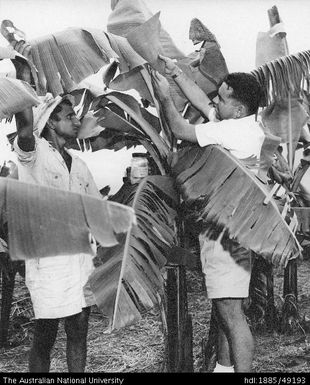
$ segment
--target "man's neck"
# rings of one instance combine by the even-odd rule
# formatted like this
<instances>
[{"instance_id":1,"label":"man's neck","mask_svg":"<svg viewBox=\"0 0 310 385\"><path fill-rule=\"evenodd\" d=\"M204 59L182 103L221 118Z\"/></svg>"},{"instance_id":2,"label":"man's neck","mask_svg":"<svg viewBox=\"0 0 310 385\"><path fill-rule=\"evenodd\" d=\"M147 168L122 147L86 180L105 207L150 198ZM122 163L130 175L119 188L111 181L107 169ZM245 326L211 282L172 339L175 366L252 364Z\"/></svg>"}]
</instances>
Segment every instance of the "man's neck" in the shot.
<instances>
[{"instance_id":1,"label":"man's neck","mask_svg":"<svg viewBox=\"0 0 310 385\"><path fill-rule=\"evenodd\" d=\"M66 142L65 138L62 137L56 134L56 132L52 130L49 130L45 136L45 138L50 144L53 147L63 156L65 146Z\"/></svg>"},{"instance_id":2,"label":"man's neck","mask_svg":"<svg viewBox=\"0 0 310 385\"><path fill-rule=\"evenodd\" d=\"M58 151L64 160L66 164L69 171L70 173L71 167L72 159L70 155L67 152L65 148L66 143L66 139L56 134L56 132L52 130L51 130L46 134L45 139L48 141L50 145Z\"/></svg>"}]
</instances>

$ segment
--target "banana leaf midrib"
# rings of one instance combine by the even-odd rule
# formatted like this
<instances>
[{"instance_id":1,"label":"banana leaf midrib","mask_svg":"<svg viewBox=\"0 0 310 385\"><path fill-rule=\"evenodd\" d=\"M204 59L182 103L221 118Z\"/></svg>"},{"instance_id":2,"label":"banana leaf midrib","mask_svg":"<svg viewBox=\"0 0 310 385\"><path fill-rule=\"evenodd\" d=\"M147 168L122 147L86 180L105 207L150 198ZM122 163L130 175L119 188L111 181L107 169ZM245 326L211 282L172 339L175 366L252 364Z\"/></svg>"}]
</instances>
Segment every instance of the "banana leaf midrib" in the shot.
<instances>
[{"instance_id":1,"label":"banana leaf midrib","mask_svg":"<svg viewBox=\"0 0 310 385\"><path fill-rule=\"evenodd\" d=\"M166 254L176 242L176 236L173 230L175 226L173 220L176 216L176 211L169 207L168 202L176 202L177 198L171 199L173 182L172 178L157 176L151 176L143 179L139 185L124 185L123 188L126 194L118 193L119 201L128 205L135 211L137 224L133 225L131 229L124 238L122 244L112 249L100 249L99 264L89 281L90 287L93 292L99 307L109 319L108 331L117 329L140 319L143 312L158 304L159 298L164 296L164 278L162 269L166 263ZM109 286L104 285L104 281L107 274L113 275L113 279L109 276ZM160 214L155 216L155 211Z\"/></svg>"},{"instance_id":2,"label":"banana leaf midrib","mask_svg":"<svg viewBox=\"0 0 310 385\"><path fill-rule=\"evenodd\" d=\"M113 95L106 95L105 97L120 107L130 115L139 125L145 132L149 137L159 152L161 156L166 157L168 156L169 150L167 145L163 140L154 130L150 125L144 118L140 117L129 107L124 103L118 99Z\"/></svg>"},{"instance_id":3,"label":"banana leaf midrib","mask_svg":"<svg viewBox=\"0 0 310 385\"><path fill-rule=\"evenodd\" d=\"M245 247L249 248L275 263L286 264L289 258L296 257L296 253L300 252L301 248L295 236L288 225L282 217L277 205L271 197L266 205L263 201L268 197L269 188L265 185L246 167L237 159L226 150L218 146L211 145L204 148L193 146L191 156L195 155L199 168L194 163L191 169L187 167L188 150L179 153L179 164L175 167L178 171L177 180L182 192L185 202L193 203L197 211L196 218L203 226L205 234L219 226L227 230L231 236L237 239L239 243ZM201 167L202 158L206 163ZM277 244L275 249L273 246L273 242ZM181 171L183 166L185 171Z\"/></svg>"}]
</instances>

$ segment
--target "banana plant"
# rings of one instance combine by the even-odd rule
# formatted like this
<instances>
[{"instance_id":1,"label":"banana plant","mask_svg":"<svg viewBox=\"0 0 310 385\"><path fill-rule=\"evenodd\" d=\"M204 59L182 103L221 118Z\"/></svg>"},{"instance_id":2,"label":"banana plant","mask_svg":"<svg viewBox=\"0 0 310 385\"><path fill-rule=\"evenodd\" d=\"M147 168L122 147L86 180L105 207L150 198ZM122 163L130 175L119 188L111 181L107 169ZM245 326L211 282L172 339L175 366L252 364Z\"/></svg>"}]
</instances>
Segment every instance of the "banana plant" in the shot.
<instances>
[{"instance_id":1,"label":"banana plant","mask_svg":"<svg viewBox=\"0 0 310 385\"><path fill-rule=\"evenodd\" d=\"M269 175L273 183L280 183L295 198L291 204L298 219L298 227L296 231L296 235L301 244L308 234L302 230L305 216L301 214L300 208L295 206L303 205L302 192L303 187L300 182L306 172L307 162L302 161L293 176L293 166L296 148L300 137L301 131L305 129L305 125L309 111L309 84L308 80L309 72L309 51L301 52L294 55L289 55L285 32L281 31L274 36L267 33L259 33L257 42L256 61L258 68L252 72L262 85L265 92L264 109L262 115L265 126L273 133L281 137L281 142L287 144L287 162L282 155L276 150L277 165L273 165L269 170ZM267 327L271 329L278 327L279 323L276 317L274 302L272 265L263 264L258 261L257 266L263 269L256 268L251 284L251 313L260 313L261 319L265 319ZM283 306L283 319L287 323L283 328L287 330L292 328L292 323L286 321L300 318L296 306L291 306L292 297L297 305L297 266L296 261L291 261L287 266L284 273L283 296L285 303L288 299L288 304ZM273 6L268 12L269 19L271 27L281 22L277 7ZM267 302L265 308L261 305L264 297Z\"/></svg>"},{"instance_id":2,"label":"banana plant","mask_svg":"<svg viewBox=\"0 0 310 385\"><path fill-rule=\"evenodd\" d=\"M38 93L50 91L54 94L71 91L90 74L95 72L104 65L109 65L111 58L119 62L119 75L108 77L106 87L115 84L124 92L134 84L133 79L139 78L139 89L143 89L142 99L146 99L157 111L157 116L152 115L133 97L121 92L105 91L91 104L90 111L94 113L103 129L97 137L89 139L92 147L97 149L115 146L142 144L150 154L157 167L157 174L174 176L185 204L191 206L192 201L197 201L199 223L212 230L213 226L219 226L225 229L243 245L256 251L275 264L284 266L290 258L298 257L300 251L299 244L273 199L273 191L250 172L229 153L215 146L200 150L197 146L189 146L176 152L172 134L161 118L161 108L154 95L151 83L151 76L145 59L133 49L125 37L96 30L69 29L56 35L30 42L33 49L31 57L38 71L36 85ZM138 319L138 313L154 303L156 297L149 282L154 282L155 291L161 292L159 272L164 263L164 259L152 258L152 252L165 254L164 245L171 248L180 239L173 237L165 239L170 232L168 223L175 229L175 210L168 209L169 205L161 205L162 194L169 195L172 183L169 178L160 183L142 182L135 194L131 193L129 202L123 194L122 203L126 202L138 211L138 229L134 229L123 239L122 250L118 246L114 252L115 258L109 258L103 251L101 263L91 280L89 285L101 307L110 317L110 330ZM205 86L211 84L208 93L214 91L214 80L228 71L218 50L218 44L213 38L195 58L196 67L191 66L194 57L178 58L185 71L194 78L203 79ZM131 242L135 242L136 230L143 241L138 247L139 253L134 252ZM207 57L215 58L215 63L221 63L222 72L218 73L219 66L211 66L205 61ZM146 279L143 274L135 281L133 272L140 272L145 266L149 268ZM81 51L80 57L75 56L74 46ZM158 18L152 18L154 22L158 32ZM144 264L145 260L152 261L150 265ZM184 108L186 103L181 103L179 108ZM149 196L153 197L150 201L145 198ZM259 230L256 235L252 228ZM239 232L240 225L244 231ZM145 232L142 239L142 228ZM105 302L106 295L110 300ZM244 197L243 190L248 193ZM123 2L113 2L117 5ZM160 187L160 193L155 189ZM223 174L218 173L219 168Z\"/></svg>"},{"instance_id":3,"label":"banana plant","mask_svg":"<svg viewBox=\"0 0 310 385\"><path fill-rule=\"evenodd\" d=\"M164 308L165 303L164 272L163 268L169 258L172 249L178 242L178 235L176 221L178 203L178 194L175 188L173 178L165 176L148 176L139 184L125 184L122 188L112 199L119 201L133 208L137 219L136 223L117 246L111 249L100 248L98 252L96 269L89 280L89 285L96 299L97 305L109 320L108 331L120 328L138 320L144 312L159 304Z\"/></svg>"}]
</instances>

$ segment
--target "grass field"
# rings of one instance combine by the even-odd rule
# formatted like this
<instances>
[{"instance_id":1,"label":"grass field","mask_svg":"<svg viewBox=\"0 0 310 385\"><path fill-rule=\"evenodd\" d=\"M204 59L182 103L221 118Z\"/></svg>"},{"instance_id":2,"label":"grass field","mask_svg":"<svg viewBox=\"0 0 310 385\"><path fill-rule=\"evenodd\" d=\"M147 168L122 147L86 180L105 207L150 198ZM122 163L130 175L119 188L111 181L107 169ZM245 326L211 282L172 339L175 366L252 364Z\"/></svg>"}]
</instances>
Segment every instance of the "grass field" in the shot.
<instances>
[{"instance_id":1,"label":"grass field","mask_svg":"<svg viewBox=\"0 0 310 385\"><path fill-rule=\"evenodd\" d=\"M100 312L94 307L91 314L89 327L88 346L87 372L161 372L165 370L165 340L161 323L160 312L154 309L145 314L140 322L109 334L104 334L104 327L106 320ZM298 268L299 309L300 321L296 325L293 332L289 334L254 330L256 345L254 364L254 372L310 372L310 346L308 342L310 330L310 324L307 314L310 318L310 260L304 260ZM6 349L0 349L0 372L27 372L27 361L32 335L32 310L28 292L21 277L17 275L11 319L10 334L9 338L11 346ZM203 288L202 279L197 271L189 271L187 275L188 279L188 303L193 322L193 336L194 372L201 372L202 358L201 342L208 334L210 311L211 307ZM65 354L65 334L62 323L52 355L51 372L67 372ZM275 299L279 313L283 302L282 293L283 275L278 273L275 277Z\"/></svg>"}]
</instances>

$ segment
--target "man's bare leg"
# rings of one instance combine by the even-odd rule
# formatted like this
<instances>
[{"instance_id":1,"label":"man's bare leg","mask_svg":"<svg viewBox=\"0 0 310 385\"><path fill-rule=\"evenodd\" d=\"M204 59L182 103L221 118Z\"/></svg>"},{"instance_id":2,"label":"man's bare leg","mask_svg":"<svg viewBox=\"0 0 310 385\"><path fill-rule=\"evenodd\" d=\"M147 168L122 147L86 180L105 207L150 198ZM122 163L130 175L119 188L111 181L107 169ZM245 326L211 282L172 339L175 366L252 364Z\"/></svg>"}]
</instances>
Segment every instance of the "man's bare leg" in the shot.
<instances>
[{"instance_id":1,"label":"man's bare leg","mask_svg":"<svg viewBox=\"0 0 310 385\"><path fill-rule=\"evenodd\" d=\"M50 366L50 354L56 338L58 329L59 319L39 319L35 320L33 341L29 357L29 372L35 373L39 372L43 372L45 373L49 372Z\"/></svg>"},{"instance_id":2,"label":"man's bare leg","mask_svg":"<svg viewBox=\"0 0 310 385\"><path fill-rule=\"evenodd\" d=\"M219 319L227 337L226 342L222 335L222 340L220 340L223 346L219 346L219 355L223 361L218 361L223 365L228 362L227 341L229 345L235 371L236 372L252 372L252 365L254 349L254 344L253 337L242 309L242 303L243 299L235 298L225 298L221 299L214 299Z\"/></svg>"},{"instance_id":3,"label":"man's bare leg","mask_svg":"<svg viewBox=\"0 0 310 385\"><path fill-rule=\"evenodd\" d=\"M81 313L65 318L65 329L67 336L67 356L68 372L85 372L87 349L87 343L88 323L91 307L83 309Z\"/></svg>"},{"instance_id":4,"label":"man's bare leg","mask_svg":"<svg viewBox=\"0 0 310 385\"><path fill-rule=\"evenodd\" d=\"M224 366L229 367L234 365L233 360L231 356L231 352L229 343L226 335L221 325L218 325L218 345L217 356L217 360L219 364Z\"/></svg>"}]
</instances>

